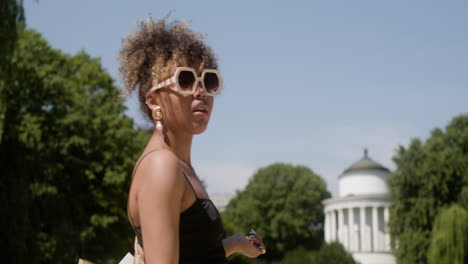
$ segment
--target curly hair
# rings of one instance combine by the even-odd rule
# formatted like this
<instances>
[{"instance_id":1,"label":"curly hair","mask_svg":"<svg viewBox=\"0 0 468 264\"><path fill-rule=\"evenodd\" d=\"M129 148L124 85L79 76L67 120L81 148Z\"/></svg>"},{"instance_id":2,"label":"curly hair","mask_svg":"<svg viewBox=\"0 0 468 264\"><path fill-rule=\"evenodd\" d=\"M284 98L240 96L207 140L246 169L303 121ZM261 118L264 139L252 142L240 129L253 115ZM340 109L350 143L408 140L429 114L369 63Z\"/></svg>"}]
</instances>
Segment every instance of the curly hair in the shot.
<instances>
[{"instance_id":1,"label":"curly hair","mask_svg":"<svg viewBox=\"0 0 468 264\"><path fill-rule=\"evenodd\" d=\"M128 37L122 40L122 46L118 56L120 63L119 71L128 95L132 94L137 88L140 104L140 108L151 121L151 112L145 104L145 97L147 92L156 84L170 77L171 69L171 65L181 65L188 66L196 63L200 63L199 68L201 70L205 68L217 69L217 61L215 56L211 49L203 41L204 37L200 34L192 31L188 28L189 24L177 21L167 24L166 21L169 15L159 19L156 24L151 17L143 21L139 22L136 30L130 33Z\"/></svg>"}]
</instances>

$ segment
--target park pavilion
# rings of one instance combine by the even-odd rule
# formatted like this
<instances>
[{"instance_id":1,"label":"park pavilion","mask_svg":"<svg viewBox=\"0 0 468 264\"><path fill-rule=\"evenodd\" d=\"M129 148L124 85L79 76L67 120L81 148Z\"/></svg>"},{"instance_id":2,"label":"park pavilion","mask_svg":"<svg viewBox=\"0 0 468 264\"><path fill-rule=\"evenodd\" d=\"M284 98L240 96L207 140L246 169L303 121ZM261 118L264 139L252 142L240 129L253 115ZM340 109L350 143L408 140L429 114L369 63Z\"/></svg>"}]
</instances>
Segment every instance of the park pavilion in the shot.
<instances>
[{"instance_id":1,"label":"park pavilion","mask_svg":"<svg viewBox=\"0 0 468 264\"><path fill-rule=\"evenodd\" d=\"M338 197L323 200L325 217L325 238L326 242L338 241L353 255L354 259L362 264L396 264L395 259L391 252L390 237L387 223L389 219L389 208L391 204L391 199L387 179L390 172L387 168L369 158L366 149L363 158L353 164L339 176L338 191Z\"/></svg>"}]
</instances>

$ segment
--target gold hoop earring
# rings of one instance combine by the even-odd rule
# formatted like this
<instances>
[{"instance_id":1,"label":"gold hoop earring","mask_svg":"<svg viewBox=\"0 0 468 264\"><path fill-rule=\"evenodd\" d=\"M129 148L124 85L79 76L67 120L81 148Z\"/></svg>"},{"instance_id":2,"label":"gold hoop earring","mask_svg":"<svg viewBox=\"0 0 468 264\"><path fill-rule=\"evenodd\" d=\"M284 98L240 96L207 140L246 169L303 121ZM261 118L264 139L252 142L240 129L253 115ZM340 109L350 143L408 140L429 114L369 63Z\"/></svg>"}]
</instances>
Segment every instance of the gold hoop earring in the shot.
<instances>
[{"instance_id":1,"label":"gold hoop earring","mask_svg":"<svg viewBox=\"0 0 468 264\"><path fill-rule=\"evenodd\" d=\"M163 128L161 121L163 119L163 115L160 106L156 106L152 111L152 116L155 121L156 119L156 129L162 132Z\"/></svg>"}]
</instances>

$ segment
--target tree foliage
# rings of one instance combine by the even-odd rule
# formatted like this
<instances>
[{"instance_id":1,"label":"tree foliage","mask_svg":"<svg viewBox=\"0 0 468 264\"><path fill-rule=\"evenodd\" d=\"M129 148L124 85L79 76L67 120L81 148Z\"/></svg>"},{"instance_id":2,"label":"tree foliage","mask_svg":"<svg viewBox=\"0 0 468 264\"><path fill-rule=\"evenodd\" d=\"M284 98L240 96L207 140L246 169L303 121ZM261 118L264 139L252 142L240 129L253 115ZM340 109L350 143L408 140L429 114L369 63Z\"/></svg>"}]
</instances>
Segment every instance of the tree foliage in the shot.
<instances>
[{"instance_id":1,"label":"tree foliage","mask_svg":"<svg viewBox=\"0 0 468 264\"><path fill-rule=\"evenodd\" d=\"M303 166L295 166L277 163L258 170L243 191L238 192L236 196L229 202L222 216L228 230L235 231L241 230L247 233L252 227L261 234L269 252L261 258L271 260L281 259L286 252L300 246L318 249L323 241L323 232L320 227L324 220L322 200L331 196L326 189L325 182L308 168Z\"/></svg>"},{"instance_id":2,"label":"tree foliage","mask_svg":"<svg viewBox=\"0 0 468 264\"><path fill-rule=\"evenodd\" d=\"M309 250L306 249L302 247L299 247L295 249L287 252L286 253L281 261L278 261L278 263L285 264L305 264L314 263L314 256L313 251Z\"/></svg>"},{"instance_id":3,"label":"tree foliage","mask_svg":"<svg viewBox=\"0 0 468 264\"><path fill-rule=\"evenodd\" d=\"M429 259L429 264L463 264L468 263L468 209L463 208L460 206L455 204L448 208L443 208L436 218L432 234L432 237L428 255Z\"/></svg>"},{"instance_id":4,"label":"tree foliage","mask_svg":"<svg viewBox=\"0 0 468 264\"><path fill-rule=\"evenodd\" d=\"M13 49L14 51L15 43L17 38L18 30L20 30L24 24L25 20L24 15L23 0L2 0L0 3L0 51L1 59L5 59L4 55L5 56L11 56Z\"/></svg>"},{"instance_id":5,"label":"tree foliage","mask_svg":"<svg viewBox=\"0 0 468 264\"><path fill-rule=\"evenodd\" d=\"M2 0L0 3L0 71L3 76L1 77L7 77L3 74L9 73L8 69L10 64L10 60L16 45L17 36L19 32L23 27L25 22L23 4L23 0Z\"/></svg>"},{"instance_id":6,"label":"tree foliage","mask_svg":"<svg viewBox=\"0 0 468 264\"><path fill-rule=\"evenodd\" d=\"M134 129L132 120L122 114L125 109L118 89L111 78L101 67L99 59L93 59L83 52L70 56L52 48L35 31L25 30L20 33L12 62L12 71L4 93L6 101L3 139L0 144L0 158L2 166L2 175L0 185L1 208L8 214L1 218L2 234L2 250L9 252L1 255L5 263L74 263L80 256L100 263L115 262L131 248L132 232L129 226L125 207L129 180L135 160L143 147L146 136Z\"/></svg>"},{"instance_id":7,"label":"tree foliage","mask_svg":"<svg viewBox=\"0 0 468 264\"><path fill-rule=\"evenodd\" d=\"M283 264L356 264L356 262L353 258L351 254L347 252L343 246L338 242L333 242L331 243L324 243L320 249L314 251L299 247L291 251L287 252L282 260L274 263Z\"/></svg>"},{"instance_id":8,"label":"tree foliage","mask_svg":"<svg viewBox=\"0 0 468 264\"><path fill-rule=\"evenodd\" d=\"M434 221L441 207L456 203L466 206L468 187L468 115L464 114L454 118L444 131L440 129L433 130L429 139L424 143L418 139L414 139L407 148L400 146L394 160L397 166L396 170L392 173L389 179L394 202L391 208L390 221L390 230L394 252L400 264L419 264L428 263L427 257Z\"/></svg>"},{"instance_id":9,"label":"tree foliage","mask_svg":"<svg viewBox=\"0 0 468 264\"><path fill-rule=\"evenodd\" d=\"M328 244L324 244L320 249L320 250L312 255L312 259L311 264L335 264L333 263L340 264L356 264L356 262L353 258L351 254L346 251L342 244L337 242L333 242Z\"/></svg>"},{"instance_id":10,"label":"tree foliage","mask_svg":"<svg viewBox=\"0 0 468 264\"><path fill-rule=\"evenodd\" d=\"M1 0L0 3L0 143L1 141L3 132L4 116L6 105L4 91L5 87L11 72L11 57L16 46L17 34L23 28L25 21L24 17L23 2L22 0Z\"/></svg>"}]
</instances>

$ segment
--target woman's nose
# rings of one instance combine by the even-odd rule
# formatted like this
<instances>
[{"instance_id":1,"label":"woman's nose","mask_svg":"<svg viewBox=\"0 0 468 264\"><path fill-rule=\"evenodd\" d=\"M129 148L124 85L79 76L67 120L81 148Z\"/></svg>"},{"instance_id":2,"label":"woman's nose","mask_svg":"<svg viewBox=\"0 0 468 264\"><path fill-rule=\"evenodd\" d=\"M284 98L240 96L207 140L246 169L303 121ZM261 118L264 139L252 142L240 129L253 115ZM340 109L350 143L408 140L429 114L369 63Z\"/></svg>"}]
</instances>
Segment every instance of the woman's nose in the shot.
<instances>
[{"instance_id":1,"label":"woman's nose","mask_svg":"<svg viewBox=\"0 0 468 264\"><path fill-rule=\"evenodd\" d=\"M203 87L202 83L200 82L202 81L199 81L196 88L195 93L196 94L194 94L196 98L203 97L201 98L205 98L207 96L206 91Z\"/></svg>"}]
</instances>

